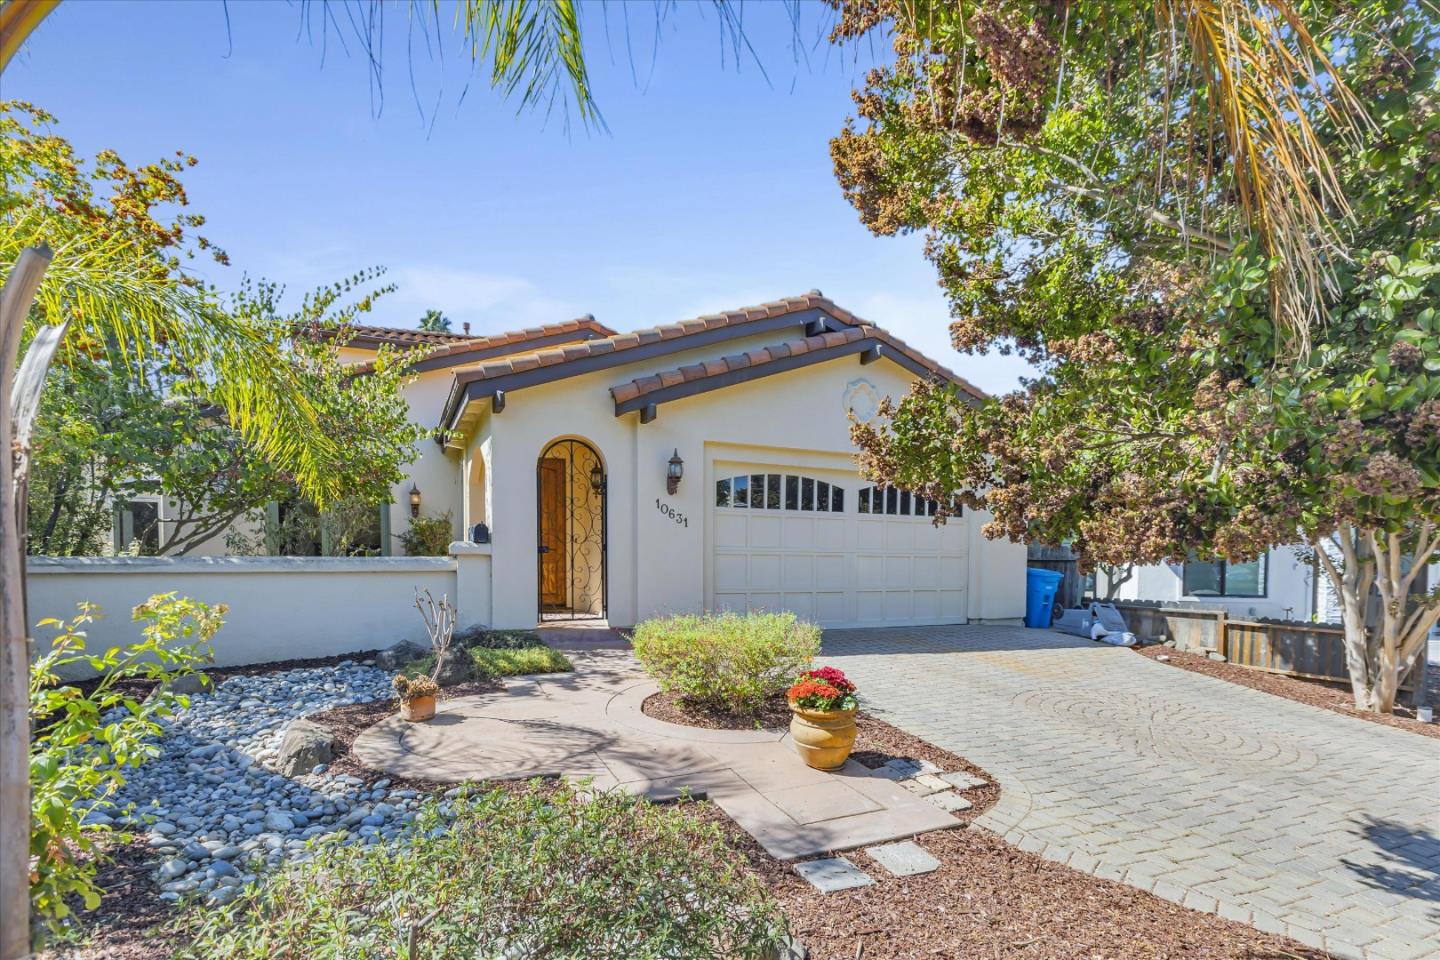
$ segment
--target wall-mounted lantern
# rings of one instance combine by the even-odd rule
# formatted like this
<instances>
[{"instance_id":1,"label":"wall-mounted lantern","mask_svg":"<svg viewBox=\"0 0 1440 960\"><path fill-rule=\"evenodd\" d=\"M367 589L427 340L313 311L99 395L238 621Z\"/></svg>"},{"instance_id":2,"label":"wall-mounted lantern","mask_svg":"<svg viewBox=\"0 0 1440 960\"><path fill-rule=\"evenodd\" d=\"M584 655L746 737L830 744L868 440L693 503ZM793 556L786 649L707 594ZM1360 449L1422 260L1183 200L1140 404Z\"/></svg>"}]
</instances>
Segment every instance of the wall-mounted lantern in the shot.
<instances>
[{"instance_id":1,"label":"wall-mounted lantern","mask_svg":"<svg viewBox=\"0 0 1440 960\"><path fill-rule=\"evenodd\" d=\"M421 493L416 485L412 483L412 487L409 493L409 497L410 509L412 518L418 518L420 513L421 499Z\"/></svg>"},{"instance_id":2,"label":"wall-mounted lantern","mask_svg":"<svg viewBox=\"0 0 1440 960\"><path fill-rule=\"evenodd\" d=\"M667 464L667 481L666 485L667 493L672 495L676 493L680 482L683 476L683 461L678 453L677 447Z\"/></svg>"},{"instance_id":3,"label":"wall-mounted lantern","mask_svg":"<svg viewBox=\"0 0 1440 960\"><path fill-rule=\"evenodd\" d=\"M597 462L589 472L589 479L592 492L599 495L604 487L604 473L602 468Z\"/></svg>"}]
</instances>

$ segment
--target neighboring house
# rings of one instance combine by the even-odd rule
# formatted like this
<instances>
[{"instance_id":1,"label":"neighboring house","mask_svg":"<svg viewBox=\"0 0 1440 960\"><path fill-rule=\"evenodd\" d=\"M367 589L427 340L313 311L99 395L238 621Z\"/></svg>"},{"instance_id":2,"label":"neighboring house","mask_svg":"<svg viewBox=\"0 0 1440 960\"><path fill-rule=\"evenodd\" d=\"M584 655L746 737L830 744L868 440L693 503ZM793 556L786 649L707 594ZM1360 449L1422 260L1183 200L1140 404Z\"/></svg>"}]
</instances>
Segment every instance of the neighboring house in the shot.
<instances>
[{"instance_id":1,"label":"neighboring house","mask_svg":"<svg viewBox=\"0 0 1440 960\"><path fill-rule=\"evenodd\" d=\"M1024 607L1024 546L982 538L983 516L965 515L937 528L930 519L935 506L904 491L876 489L856 474L849 415L872 419L882 398L906 393L916 378L941 378L978 399L975 387L893 337L816 293L621 335L590 318L489 337L360 327L341 355L363 364L381 344L435 344L407 391L414 420L440 432L425 443L380 523L386 545L410 522L414 499L422 516L452 515L456 540L471 539L483 523L489 538L493 626L527 627L546 617L602 618L617 626L669 611L786 609L830 627L1018 620Z\"/></svg>"},{"instance_id":2,"label":"neighboring house","mask_svg":"<svg viewBox=\"0 0 1440 960\"><path fill-rule=\"evenodd\" d=\"M1225 609L1232 617L1246 619L1266 618L1324 622L1330 619L1326 606L1328 584L1322 574L1318 581L1319 596L1314 566L1301 547L1278 547L1252 562L1198 561L1137 566L1126 577L1123 569L1115 579L1122 580L1114 597L1119 600L1145 600ZM1091 592L1099 596L1107 595L1109 583L1105 573L1097 571Z\"/></svg>"}]
</instances>

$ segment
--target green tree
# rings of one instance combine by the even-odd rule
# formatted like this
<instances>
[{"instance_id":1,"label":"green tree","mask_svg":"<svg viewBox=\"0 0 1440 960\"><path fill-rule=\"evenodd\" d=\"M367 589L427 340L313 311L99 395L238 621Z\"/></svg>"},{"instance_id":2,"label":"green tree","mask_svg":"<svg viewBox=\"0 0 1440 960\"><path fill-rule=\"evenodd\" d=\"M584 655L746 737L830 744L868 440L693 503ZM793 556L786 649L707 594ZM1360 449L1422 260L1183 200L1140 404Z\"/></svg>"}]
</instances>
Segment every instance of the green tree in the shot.
<instances>
[{"instance_id":1,"label":"green tree","mask_svg":"<svg viewBox=\"0 0 1440 960\"><path fill-rule=\"evenodd\" d=\"M1332 9L1308 8L1287 35L1322 36L1335 71L1317 78L1297 62L1282 89L1294 89L1292 125L1308 128L1328 162L1298 168L1331 213L1350 210L1347 228L1329 235L1318 223L1295 227L1303 241L1327 251L1314 289L1324 321L1300 330L1283 294L1287 264L1226 171L1227 147L1201 110L1177 110L1166 30L1124 55L1146 68L1117 70L1099 52L1079 56L1054 21L1013 13L967 53L969 68L999 79L950 101L924 69L875 73L858 101L866 127L841 134L834 147L841 184L876 231L923 230L952 307L957 348L1019 350L1042 370L1023 390L973 408L942 388L925 384L891 408L888 427L855 430L870 474L933 496L956 489L993 514L987 534L1071 545L1086 565L1182 560L1194 553L1244 561L1277 544L1309 542L1342 600L1348 666L1357 707L1385 712L1440 612L1440 590L1416 597L1411 589L1440 542L1440 211L1437 207L1437 14L1396 0ZM1007 106L1027 119L1009 135L966 136L953 120L1024 88ZM1360 125L1330 108L1340 87L1366 106ZM1373 585L1381 599L1379 620L1367 622L1364 608ZM1018 64L1043 47L1045 66L1033 75ZM941 45L923 58L956 57L961 51ZM1211 173L1193 171L1199 156Z\"/></svg>"},{"instance_id":2,"label":"green tree","mask_svg":"<svg viewBox=\"0 0 1440 960\"><path fill-rule=\"evenodd\" d=\"M362 518L378 521L378 504L389 502L391 487L401 481L427 431L412 423L402 389L414 379L407 367L424 352L382 349L368 374L354 377L338 356L344 330L386 289L370 290L381 272L368 271L308 295L295 313L283 314L278 303L283 290L271 283L246 283L225 306L277 345L294 368L303 393L328 436L348 438L335 469L346 494L318 509L289 511L291 522L281 531L268 520L267 504L304 502L303 492L286 466L243 438L208 398L208 383L195 377L161 344L136 364L111 352L58 371L46 389L32 447L32 483L29 501L29 550L38 554L91 555L107 551L114 504L165 497L168 515L155 531L154 553L179 556L239 525L258 534L232 545L239 552L292 553L286 546L301 539L329 543L335 553L350 552L363 527Z\"/></svg>"},{"instance_id":3,"label":"green tree","mask_svg":"<svg viewBox=\"0 0 1440 960\"><path fill-rule=\"evenodd\" d=\"M451 332L451 322L440 310L429 309L421 319L418 325L419 330L438 332Z\"/></svg>"}]
</instances>

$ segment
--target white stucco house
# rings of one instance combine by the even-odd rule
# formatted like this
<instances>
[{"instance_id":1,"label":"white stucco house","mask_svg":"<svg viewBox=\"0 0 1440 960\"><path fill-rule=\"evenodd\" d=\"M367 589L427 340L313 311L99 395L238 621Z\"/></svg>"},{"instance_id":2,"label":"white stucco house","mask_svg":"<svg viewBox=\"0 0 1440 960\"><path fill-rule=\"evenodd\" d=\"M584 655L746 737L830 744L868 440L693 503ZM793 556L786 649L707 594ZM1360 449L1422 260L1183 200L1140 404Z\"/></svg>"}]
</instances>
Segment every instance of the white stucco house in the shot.
<instances>
[{"instance_id":1,"label":"white stucco house","mask_svg":"<svg viewBox=\"0 0 1440 960\"><path fill-rule=\"evenodd\" d=\"M425 635L413 604L417 589L452 598L460 625L525 630L552 619L624 627L664 613L759 609L788 610L825 627L891 627L972 622L1019 623L1024 613L1026 548L981 536L987 515L968 512L937 527L932 504L903 490L875 488L857 473L849 417L874 418L882 398L903 396L918 378L939 378L973 399L983 396L973 386L874 325L815 293L631 333L617 333L591 317L499 335L476 336L376 327L355 327L340 354L361 373L383 345L430 346L405 393L415 422L433 430L379 515L376 556L227 556L223 539L182 557L29 558L30 607L40 615L65 615L83 600L122 613L152 594L170 591L230 608L215 651L221 665L364 651ZM448 556L393 556L413 514L453 519ZM136 629L121 615L92 624L88 642L97 648L131 641Z\"/></svg>"},{"instance_id":2,"label":"white stucco house","mask_svg":"<svg viewBox=\"0 0 1440 960\"><path fill-rule=\"evenodd\" d=\"M882 397L903 395L916 378L941 378L978 399L976 388L882 330L815 293L631 333L618 333L590 318L484 337L370 327L357 328L343 355L361 364L383 343L432 345L407 393L416 422L438 429L438 439L424 442L407 480L396 488L385 526L394 533L410 522L412 493L417 490L422 515L452 514L456 541L472 541L483 523L490 542L469 547L490 552L491 621L495 627L529 627L547 618L593 618L620 627L669 611L785 609L831 627L1015 620L1023 615L1024 547L981 537L982 517L968 515L938 527L931 522L933 506L903 491L875 489L857 474L848 416L873 417Z\"/></svg>"}]
</instances>

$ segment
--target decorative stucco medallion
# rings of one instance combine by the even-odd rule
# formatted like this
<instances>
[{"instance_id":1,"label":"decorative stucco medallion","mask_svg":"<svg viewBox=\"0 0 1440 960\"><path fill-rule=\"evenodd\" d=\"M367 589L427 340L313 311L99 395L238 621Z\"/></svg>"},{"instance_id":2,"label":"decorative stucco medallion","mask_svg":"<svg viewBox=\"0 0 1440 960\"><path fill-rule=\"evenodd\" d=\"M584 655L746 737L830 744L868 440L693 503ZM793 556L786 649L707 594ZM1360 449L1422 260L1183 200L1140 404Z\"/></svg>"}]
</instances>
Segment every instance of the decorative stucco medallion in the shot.
<instances>
[{"instance_id":1,"label":"decorative stucco medallion","mask_svg":"<svg viewBox=\"0 0 1440 960\"><path fill-rule=\"evenodd\" d=\"M876 417L881 400L879 392L873 383L863 378L857 378L846 385L842 398L842 407L846 412L854 415L857 420L867 423Z\"/></svg>"}]
</instances>

